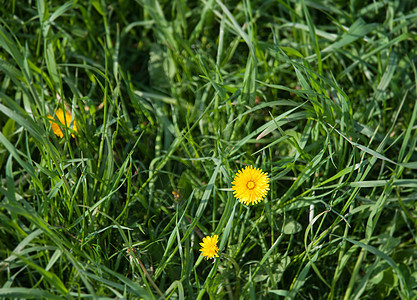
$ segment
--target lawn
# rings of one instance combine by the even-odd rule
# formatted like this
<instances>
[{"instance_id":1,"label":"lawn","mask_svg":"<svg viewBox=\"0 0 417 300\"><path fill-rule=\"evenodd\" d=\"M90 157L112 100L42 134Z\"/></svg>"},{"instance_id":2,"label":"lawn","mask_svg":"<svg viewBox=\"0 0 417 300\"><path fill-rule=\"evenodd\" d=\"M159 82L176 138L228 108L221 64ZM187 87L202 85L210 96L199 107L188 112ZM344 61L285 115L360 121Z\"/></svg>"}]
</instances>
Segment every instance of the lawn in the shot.
<instances>
[{"instance_id":1,"label":"lawn","mask_svg":"<svg viewBox=\"0 0 417 300\"><path fill-rule=\"evenodd\" d=\"M328 0L195 0L96 0L84 1L13 0L0 2L0 29L0 298L85 299L417 299L417 67L417 2L396 0L350 1Z\"/></svg>"}]
</instances>

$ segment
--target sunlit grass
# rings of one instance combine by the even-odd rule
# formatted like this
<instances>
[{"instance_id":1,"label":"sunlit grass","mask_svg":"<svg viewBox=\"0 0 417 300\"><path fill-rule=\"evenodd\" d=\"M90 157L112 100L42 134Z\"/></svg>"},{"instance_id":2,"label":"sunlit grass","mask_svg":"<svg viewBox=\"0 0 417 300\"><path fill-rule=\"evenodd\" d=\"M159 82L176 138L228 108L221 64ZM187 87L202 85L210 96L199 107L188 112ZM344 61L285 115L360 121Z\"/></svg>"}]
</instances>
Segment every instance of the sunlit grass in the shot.
<instances>
[{"instance_id":1,"label":"sunlit grass","mask_svg":"<svg viewBox=\"0 0 417 300\"><path fill-rule=\"evenodd\" d=\"M0 296L6 298L93 298L98 297L146 299L357 299L415 299L417 287L417 208L416 53L417 12L414 1L233 1L27 1L6 1L0 12ZM262 189L245 204L239 203L243 185L236 194L233 182L237 173L250 165L264 173ZM207 236L219 238L208 243Z\"/></svg>"}]
</instances>

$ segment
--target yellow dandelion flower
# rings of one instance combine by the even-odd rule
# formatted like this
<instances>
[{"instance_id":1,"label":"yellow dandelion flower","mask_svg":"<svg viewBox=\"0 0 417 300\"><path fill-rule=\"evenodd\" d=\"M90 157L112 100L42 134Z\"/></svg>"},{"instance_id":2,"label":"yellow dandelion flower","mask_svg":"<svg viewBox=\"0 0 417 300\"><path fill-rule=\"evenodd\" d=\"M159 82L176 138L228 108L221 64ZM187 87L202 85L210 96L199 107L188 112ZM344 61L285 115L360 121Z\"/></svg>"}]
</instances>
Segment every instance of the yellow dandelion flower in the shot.
<instances>
[{"instance_id":1,"label":"yellow dandelion flower","mask_svg":"<svg viewBox=\"0 0 417 300\"><path fill-rule=\"evenodd\" d=\"M57 122L49 113L48 116L49 121L52 125L51 126L53 131L58 137L62 138L64 135L60 127L61 126L66 127L70 127L71 119L71 115L69 112L65 111L65 117L63 110L60 108L54 113L61 124L60 125L59 126ZM72 130L76 132L77 132L77 127L75 118L74 117L73 123ZM75 134L71 134L72 137L75 137Z\"/></svg>"},{"instance_id":2,"label":"yellow dandelion flower","mask_svg":"<svg viewBox=\"0 0 417 300\"><path fill-rule=\"evenodd\" d=\"M178 201L181 195L180 194L178 190L174 190L173 192L172 190L172 194L173 196L175 201Z\"/></svg>"},{"instance_id":3,"label":"yellow dandelion flower","mask_svg":"<svg viewBox=\"0 0 417 300\"><path fill-rule=\"evenodd\" d=\"M207 236L204 238L203 239L203 243L200 243L200 244L202 248L198 251L202 251L201 256L205 256L207 260L210 258L219 257L218 253L217 255L219 249L217 245L218 241L218 235L214 235L212 236Z\"/></svg>"},{"instance_id":4,"label":"yellow dandelion flower","mask_svg":"<svg viewBox=\"0 0 417 300\"><path fill-rule=\"evenodd\" d=\"M253 167L253 166L249 166L241 170L236 174L234 180L232 183L232 189L236 198L242 203L246 205L255 204L262 201L268 192L269 188L269 179L267 176L268 174L259 169Z\"/></svg>"}]
</instances>

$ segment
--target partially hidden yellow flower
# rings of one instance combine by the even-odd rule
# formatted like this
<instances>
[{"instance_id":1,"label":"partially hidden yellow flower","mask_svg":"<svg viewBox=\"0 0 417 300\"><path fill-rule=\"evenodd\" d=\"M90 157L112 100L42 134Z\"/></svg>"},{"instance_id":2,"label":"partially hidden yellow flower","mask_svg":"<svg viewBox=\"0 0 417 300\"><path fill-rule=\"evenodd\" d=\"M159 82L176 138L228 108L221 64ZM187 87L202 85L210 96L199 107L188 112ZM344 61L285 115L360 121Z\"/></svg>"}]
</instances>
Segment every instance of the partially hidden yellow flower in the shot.
<instances>
[{"instance_id":1,"label":"partially hidden yellow flower","mask_svg":"<svg viewBox=\"0 0 417 300\"><path fill-rule=\"evenodd\" d=\"M60 127L61 126L69 128L71 123L71 114L67 111L64 112L60 107L55 113L57 119L58 119L61 124L57 125L59 124L57 122L49 113L48 116L49 121L52 125L51 126L53 131L58 137L62 138L64 135ZM75 118L74 117L72 129L75 132L77 132L77 127ZM72 132L71 136L75 138L75 136Z\"/></svg>"},{"instance_id":2,"label":"partially hidden yellow flower","mask_svg":"<svg viewBox=\"0 0 417 300\"><path fill-rule=\"evenodd\" d=\"M252 205L262 201L268 192L269 188L269 179L267 176L268 174L259 169L255 168L252 166L248 166L236 174L233 182L232 183L232 189L236 198L242 203L246 205Z\"/></svg>"},{"instance_id":3,"label":"partially hidden yellow flower","mask_svg":"<svg viewBox=\"0 0 417 300\"><path fill-rule=\"evenodd\" d=\"M203 243L200 243L200 244L202 248L198 251L202 251L201 256L204 256L207 260L210 258L219 257L218 252L219 249L217 245L218 241L218 235L214 235L212 236L207 236L203 238Z\"/></svg>"}]
</instances>

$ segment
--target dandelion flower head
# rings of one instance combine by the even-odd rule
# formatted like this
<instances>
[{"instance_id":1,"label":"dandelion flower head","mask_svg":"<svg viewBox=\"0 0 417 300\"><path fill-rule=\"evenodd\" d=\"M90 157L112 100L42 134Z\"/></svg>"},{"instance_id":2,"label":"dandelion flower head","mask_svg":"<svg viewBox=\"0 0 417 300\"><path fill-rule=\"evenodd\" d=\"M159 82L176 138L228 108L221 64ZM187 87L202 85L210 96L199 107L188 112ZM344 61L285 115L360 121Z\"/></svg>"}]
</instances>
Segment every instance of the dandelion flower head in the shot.
<instances>
[{"instance_id":1,"label":"dandelion flower head","mask_svg":"<svg viewBox=\"0 0 417 300\"><path fill-rule=\"evenodd\" d=\"M60 107L55 113L56 117L59 121L63 127L70 127L71 119L71 115L69 112L65 111L65 115L64 112ZM53 131L58 137L62 138L64 135L60 127L55 120L50 114L48 114L48 118L50 123L52 124L51 126ZM77 127L75 118L74 117L72 129L75 132L77 132ZM75 137L73 133L71 137Z\"/></svg>"},{"instance_id":2,"label":"dandelion flower head","mask_svg":"<svg viewBox=\"0 0 417 300\"><path fill-rule=\"evenodd\" d=\"M218 235L214 235L212 236L207 236L203 238L203 242L199 244L201 245L201 247L200 251L202 252L200 256L204 256L207 260L210 258L219 257L218 252L219 249L217 245L218 241Z\"/></svg>"},{"instance_id":3,"label":"dandelion flower head","mask_svg":"<svg viewBox=\"0 0 417 300\"><path fill-rule=\"evenodd\" d=\"M232 181L232 189L236 198L242 203L246 205L252 205L262 201L268 192L269 188L269 179L267 176L268 174L259 169L255 168L252 166L248 166L236 173L233 183Z\"/></svg>"}]
</instances>

